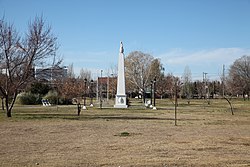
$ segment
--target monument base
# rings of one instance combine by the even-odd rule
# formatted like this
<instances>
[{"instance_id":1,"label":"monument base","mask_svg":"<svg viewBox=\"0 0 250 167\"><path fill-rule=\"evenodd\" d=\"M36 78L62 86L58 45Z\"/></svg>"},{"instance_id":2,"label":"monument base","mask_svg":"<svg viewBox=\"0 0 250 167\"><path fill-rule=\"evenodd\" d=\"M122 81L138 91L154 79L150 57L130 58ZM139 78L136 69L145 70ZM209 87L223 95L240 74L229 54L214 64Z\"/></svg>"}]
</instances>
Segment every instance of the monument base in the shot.
<instances>
[{"instance_id":1,"label":"monument base","mask_svg":"<svg viewBox=\"0 0 250 167\"><path fill-rule=\"evenodd\" d=\"M128 108L128 106L126 105L114 105L114 108Z\"/></svg>"},{"instance_id":2,"label":"monument base","mask_svg":"<svg viewBox=\"0 0 250 167\"><path fill-rule=\"evenodd\" d=\"M114 107L115 108L127 108L128 107L126 103L126 95L116 95L116 101Z\"/></svg>"}]
</instances>

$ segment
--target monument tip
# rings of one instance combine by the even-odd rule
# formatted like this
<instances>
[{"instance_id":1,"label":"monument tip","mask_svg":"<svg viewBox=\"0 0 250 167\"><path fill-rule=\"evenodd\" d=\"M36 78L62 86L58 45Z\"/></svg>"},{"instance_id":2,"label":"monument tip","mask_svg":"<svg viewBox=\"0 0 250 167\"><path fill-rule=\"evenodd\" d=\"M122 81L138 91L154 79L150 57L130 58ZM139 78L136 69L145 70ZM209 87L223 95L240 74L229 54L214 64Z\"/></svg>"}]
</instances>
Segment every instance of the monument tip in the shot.
<instances>
[{"instance_id":1,"label":"monument tip","mask_svg":"<svg viewBox=\"0 0 250 167\"><path fill-rule=\"evenodd\" d=\"M120 41L120 53L124 53L124 50L122 41Z\"/></svg>"}]
</instances>

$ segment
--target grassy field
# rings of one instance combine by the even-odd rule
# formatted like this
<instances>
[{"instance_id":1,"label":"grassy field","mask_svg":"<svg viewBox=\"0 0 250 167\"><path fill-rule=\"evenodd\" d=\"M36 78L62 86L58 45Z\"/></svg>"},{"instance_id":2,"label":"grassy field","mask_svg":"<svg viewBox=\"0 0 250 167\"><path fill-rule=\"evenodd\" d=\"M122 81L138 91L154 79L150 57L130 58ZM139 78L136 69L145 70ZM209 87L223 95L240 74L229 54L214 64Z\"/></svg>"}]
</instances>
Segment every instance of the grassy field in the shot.
<instances>
[{"instance_id":1,"label":"grassy field","mask_svg":"<svg viewBox=\"0 0 250 167\"><path fill-rule=\"evenodd\" d=\"M4 111L0 111L0 166L40 166L44 167L53 166L83 166L96 167L103 166L107 167L112 166L116 167L139 166L156 166L154 167L175 166L250 166L250 101L245 101L237 99L233 99L234 115L231 114L230 107L226 101L221 99L211 100L209 106L205 100L192 100L189 106L186 100L179 100L179 104L177 114L177 126L175 126L174 113L174 106L171 100L157 100L157 110L146 109L139 101L132 101L130 109L118 109L110 108L112 104L105 104L102 110L97 107L82 110L81 115L77 117L77 109L76 105L43 107L44 106L15 106L12 118L6 118Z\"/></svg>"}]
</instances>

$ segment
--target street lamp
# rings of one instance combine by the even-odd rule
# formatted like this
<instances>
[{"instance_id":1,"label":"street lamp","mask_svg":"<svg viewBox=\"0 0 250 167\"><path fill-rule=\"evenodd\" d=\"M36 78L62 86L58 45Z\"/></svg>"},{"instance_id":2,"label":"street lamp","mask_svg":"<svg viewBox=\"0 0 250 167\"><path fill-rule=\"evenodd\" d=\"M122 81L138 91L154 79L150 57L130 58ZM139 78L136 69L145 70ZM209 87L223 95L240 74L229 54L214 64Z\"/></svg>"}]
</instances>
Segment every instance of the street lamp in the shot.
<instances>
[{"instance_id":1,"label":"street lamp","mask_svg":"<svg viewBox=\"0 0 250 167\"><path fill-rule=\"evenodd\" d=\"M178 93L177 86L177 79L175 82L175 126L177 126L177 104L178 106L177 101L177 97Z\"/></svg>"},{"instance_id":2,"label":"street lamp","mask_svg":"<svg viewBox=\"0 0 250 167\"><path fill-rule=\"evenodd\" d=\"M94 81L92 79L90 82L91 86L90 84L90 99L91 97L90 107L93 107L93 85Z\"/></svg>"},{"instance_id":3,"label":"street lamp","mask_svg":"<svg viewBox=\"0 0 250 167\"><path fill-rule=\"evenodd\" d=\"M100 107L102 110L102 83L100 83ZM100 82L102 79L102 74L103 70L101 70L101 78Z\"/></svg>"},{"instance_id":4,"label":"street lamp","mask_svg":"<svg viewBox=\"0 0 250 167\"><path fill-rule=\"evenodd\" d=\"M111 92L112 90L111 94L112 92L111 96L111 100L113 98L114 94L114 90L113 89L114 85L113 81L114 83L114 74L112 72L111 77Z\"/></svg>"},{"instance_id":5,"label":"street lamp","mask_svg":"<svg viewBox=\"0 0 250 167\"><path fill-rule=\"evenodd\" d=\"M153 82L152 80L150 85L151 87L151 97L150 104L150 108L153 108L152 102L153 98L153 92L152 94L153 90Z\"/></svg>"},{"instance_id":6,"label":"street lamp","mask_svg":"<svg viewBox=\"0 0 250 167\"><path fill-rule=\"evenodd\" d=\"M153 110L154 110L158 109L156 108L155 99L155 94L156 90L155 92L156 86L156 78L154 78L153 83L153 91L154 99L154 103Z\"/></svg>"},{"instance_id":7,"label":"street lamp","mask_svg":"<svg viewBox=\"0 0 250 167\"><path fill-rule=\"evenodd\" d=\"M184 83L177 83L178 81L179 80L175 79L175 126L177 126L177 113L178 101L177 97L178 99L177 95L178 97L178 92L180 88L183 84Z\"/></svg>"},{"instance_id":8,"label":"street lamp","mask_svg":"<svg viewBox=\"0 0 250 167\"><path fill-rule=\"evenodd\" d=\"M86 89L87 79L85 77L84 82L84 102L83 109L86 110L87 109L86 106Z\"/></svg>"},{"instance_id":9,"label":"street lamp","mask_svg":"<svg viewBox=\"0 0 250 167\"><path fill-rule=\"evenodd\" d=\"M107 79L107 103L109 99L109 83L110 85L109 81L110 83L109 78L110 80L109 76L108 74Z\"/></svg>"}]
</instances>

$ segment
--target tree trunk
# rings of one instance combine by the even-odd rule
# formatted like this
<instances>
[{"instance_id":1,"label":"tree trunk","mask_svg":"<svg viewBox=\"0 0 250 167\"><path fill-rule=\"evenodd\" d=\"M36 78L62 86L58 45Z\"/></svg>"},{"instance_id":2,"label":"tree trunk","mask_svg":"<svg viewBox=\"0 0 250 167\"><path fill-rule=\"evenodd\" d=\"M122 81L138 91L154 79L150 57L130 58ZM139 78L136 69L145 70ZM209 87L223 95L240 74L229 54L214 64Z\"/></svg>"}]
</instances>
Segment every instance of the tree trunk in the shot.
<instances>
[{"instance_id":1,"label":"tree trunk","mask_svg":"<svg viewBox=\"0 0 250 167\"><path fill-rule=\"evenodd\" d=\"M146 101L145 94L146 96L145 92L145 88L143 88L143 101L144 105Z\"/></svg>"},{"instance_id":2,"label":"tree trunk","mask_svg":"<svg viewBox=\"0 0 250 167\"><path fill-rule=\"evenodd\" d=\"M4 105L4 99L5 98L1 97L2 105L2 110L5 110Z\"/></svg>"},{"instance_id":3,"label":"tree trunk","mask_svg":"<svg viewBox=\"0 0 250 167\"><path fill-rule=\"evenodd\" d=\"M232 115L234 115L233 108L231 103L228 98L224 97L223 98L229 103Z\"/></svg>"},{"instance_id":4,"label":"tree trunk","mask_svg":"<svg viewBox=\"0 0 250 167\"><path fill-rule=\"evenodd\" d=\"M13 99L12 99L10 104L9 99L10 101L8 94L5 99L5 103L6 109L7 117L12 117L12 113L11 115L12 109L13 107L17 96L17 92L15 92L14 95Z\"/></svg>"},{"instance_id":5,"label":"tree trunk","mask_svg":"<svg viewBox=\"0 0 250 167\"><path fill-rule=\"evenodd\" d=\"M11 110L7 109L7 117L12 117L11 112Z\"/></svg>"},{"instance_id":6,"label":"tree trunk","mask_svg":"<svg viewBox=\"0 0 250 167\"><path fill-rule=\"evenodd\" d=\"M6 109L7 117L11 117L11 109L9 107L9 98L7 95L5 99L5 103Z\"/></svg>"}]
</instances>

